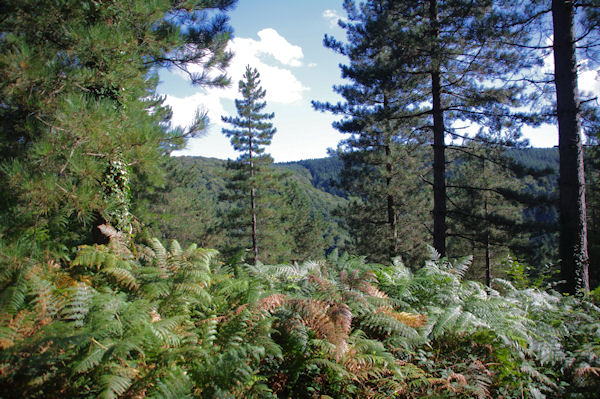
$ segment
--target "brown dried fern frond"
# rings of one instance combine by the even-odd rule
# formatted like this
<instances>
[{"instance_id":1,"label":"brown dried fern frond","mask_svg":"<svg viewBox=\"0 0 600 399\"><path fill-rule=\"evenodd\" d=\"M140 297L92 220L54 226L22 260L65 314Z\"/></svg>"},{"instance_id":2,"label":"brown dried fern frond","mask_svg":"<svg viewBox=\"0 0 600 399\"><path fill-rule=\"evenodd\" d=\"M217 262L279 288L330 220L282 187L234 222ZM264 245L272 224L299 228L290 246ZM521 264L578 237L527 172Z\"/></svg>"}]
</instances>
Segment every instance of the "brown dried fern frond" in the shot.
<instances>
[{"instance_id":1,"label":"brown dried fern frond","mask_svg":"<svg viewBox=\"0 0 600 399\"><path fill-rule=\"evenodd\" d=\"M423 314L417 314L405 312L398 312L394 311L391 307L381 307L376 310L377 313L383 313L391 317L408 326L413 328L417 328L421 327L425 325L427 321L427 316Z\"/></svg>"},{"instance_id":2,"label":"brown dried fern frond","mask_svg":"<svg viewBox=\"0 0 600 399\"><path fill-rule=\"evenodd\" d=\"M298 313L303 324L314 331L318 338L323 338L335 346L335 357L337 361L343 358L348 349L348 339L351 327L352 314L349 307L344 304L336 304L332 305L328 302L316 300L293 300L288 302Z\"/></svg>"},{"instance_id":3,"label":"brown dried fern frond","mask_svg":"<svg viewBox=\"0 0 600 399\"><path fill-rule=\"evenodd\" d=\"M282 294L273 294L267 297L260 299L256 305L257 310L269 313L271 313L276 309L281 308L285 304L287 299L286 295Z\"/></svg>"},{"instance_id":4,"label":"brown dried fern frond","mask_svg":"<svg viewBox=\"0 0 600 399\"><path fill-rule=\"evenodd\" d=\"M579 378L587 376L591 374L597 376L595 377L600 377L600 367L593 367L589 365L584 365L586 366L579 367L575 372L576 376L581 377Z\"/></svg>"},{"instance_id":5,"label":"brown dried fern frond","mask_svg":"<svg viewBox=\"0 0 600 399\"><path fill-rule=\"evenodd\" d=\"M320 289L324 291L329 291L336 290L336 287L329 281L315 274L311 274L309 275L308 276L308 281L312 283L315 283L319 288Z\"/></svg>"},{"instance_id":6,"label":"brown dried fern frond","mask_svg":"<svg viewBox=\"0 0 600 399\"><path fill-rule=\"evenodd\" d=\"M360 285L359 289L366 294L372 297L383 299L386 299L390 297L384 292L380 290L373 285L367 282L364 282Z\"/></svg>"},{"instance_id":7,"label":"brown dried fern frond","mask_svg":"<svg viewBox=\"0 0 600 399\"><path fill-rule=\"evenodd\" d=\"M447 378L447 380L449 384L455 381L457 382L459 386L463 386L467 385L467 380L464 375L457 373L452 372Z\"/></svg>"}]
</instances>

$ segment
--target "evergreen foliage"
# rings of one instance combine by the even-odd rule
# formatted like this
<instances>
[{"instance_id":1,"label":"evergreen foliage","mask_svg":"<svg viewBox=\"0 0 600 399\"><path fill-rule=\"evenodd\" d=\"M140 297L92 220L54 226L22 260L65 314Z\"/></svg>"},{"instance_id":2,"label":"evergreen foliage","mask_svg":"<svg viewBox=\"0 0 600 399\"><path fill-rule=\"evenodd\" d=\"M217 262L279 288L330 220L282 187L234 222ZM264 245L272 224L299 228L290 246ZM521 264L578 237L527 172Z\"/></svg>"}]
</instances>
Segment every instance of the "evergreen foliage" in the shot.
<instances>
[{"instance_id":1,"label":"evergreen foliage","mask_svg":"<svg viewBox=\"0 0 600 399\"><path fill-rule=\"evenodd\" d=\"M158 1L110 2L60 0L56 2L34 1L3 2L0 21L0 127L0 172L3 183L0 198L1 234L8 239L28 239L33 250L61 251L65 257L71 256L71 248L83 242L91 242L95 227L117 211L120 204L108 203L104 191L115 179L104 173L119 161L130 168L131 189L135 192L161 177L158 167L161 157L184 143L185 138L198 133L205 124L201 118L187 130L166 128L170 112L155 92L157 81L156 68L173 66L186 70L189 63L199 63L206 73L192 76L194 82L201 86L221 87L228 82L226 76L211 72L226 67L231 56L226 47L231 31L222 12L230 9L236 1L188 1L184 2Z\"/></svg>"},{"instance_id":2,"label":"evergreen foliage","mask_svg":"<svg viewBox=\"0 0 600 399\"><path fill-rule=\"evenodd\" d=\"M420 154L414 145L419 144L418 136L402 117L407 112L404 98L411 89L410 84L398 78L399 65L393 53L396 44L393 37L386 34L391 17L392 7L387 1L366 3L357 8L354 2L346 1L344 5L351 22L341 24L346 30L348 41L344 43L327 36L324 42L325 46L347 57L350 64L341 66L342 76L353 82L333 88L346 102L337 104L313 102L315 109L343 116L342 120L334 123L334 127L341 132L350 136L339 144L336 156L344 163L338 186L351 195L349 207L340 211L346 220L353 238L353 248L359 253L368 253L373 260L383 261L399 255L413 259L422 250L428 234L424 215L415 209L427 209L426 198L427 190L423 190L419 172Z\"/></svg>"},{"instance_id":3,"label":"evergreen foliage","mask_svg":"<svg viewBox=\"0 0 600 399\"><path fill-rule=\"evenodd\" d=\"M237 160L228 164L228 169L233 170L230 187L231 195L228 199L232 199L241 202L240 207L229 213L227 226L229 230L237 230L234 235L236 243L244 248L243 237L247 235L251 244L253 258L255 262L259 262L259 243L264 240L259 240L259 228L261 234L266 232L264 227L269 216L262 214L259 221L258 213L270 213L264 204L258 204L260 200L268 195L269 186L273 187L272 181L274 177L268 170L272 160L265 152L265 146L270 145L272 137L276 130L270 120L274 118L274 113L261 113L267 105L264 99L266 92L260 85L259 72L248 65L242 79L239 83L239 88L242 98L235 101L238 117L222 117L223 122L233 125L232 129L222 129L223 134L230 138L234 150L241 153ZM241 222L242 218L247 218L248 223Z\"/></svg>"},{"instance_id":4,"label":"evergreen foliage","mask_svg":"<svg viewBox=\"0 0 600 399\"><path fill-rule=\"evenodd\" d=\"M227 167L230 172L227 190L220 198L232 203L232 207L224 214L224 229L229 237L226 251L230 254L249 248L251 243L253 261L259 263L259 247L264 249L264 255L260 257L263 261L274 262L287 261L291 259L302 260L323 252L325 247L324 234L325 226L320 221L318 214L309 212L309 198L301 192L297 184L290 180L283 182L287 177L273 167L271 157L265 153L265 147L269 145L276 130L270 121L275 114L261 113L266 106L264 99L266 92L260 85L259 74L257 70L247 66L244 79L239 82L239 90L243 98L236 100L237 117L222 117L223 121L233 126L233 129L223 129L223 133L230 138L233 148L241 154L236 161L228 162Z\"/></svg>"},{"instance_id":5,"label":"evergreen foliage","mask_svg":"<svg viewBox=\"0 0 600 399\"><path fill-rule=\"evenodd\" d=\"M527 239L528 227L522 221L526 208L518 201L527 195L523 193L527 183L531 184L534 180L525 176L519 179L511 167L512 160L502 148L471 142L461 148L455 147L457 154L450 169L448 185L449 246L454 253L471 254L475 257L469 277L490 285L493 273L491 264L497 264L510 253L524 254L528 245Z\"/></svg>"}]
</instances>

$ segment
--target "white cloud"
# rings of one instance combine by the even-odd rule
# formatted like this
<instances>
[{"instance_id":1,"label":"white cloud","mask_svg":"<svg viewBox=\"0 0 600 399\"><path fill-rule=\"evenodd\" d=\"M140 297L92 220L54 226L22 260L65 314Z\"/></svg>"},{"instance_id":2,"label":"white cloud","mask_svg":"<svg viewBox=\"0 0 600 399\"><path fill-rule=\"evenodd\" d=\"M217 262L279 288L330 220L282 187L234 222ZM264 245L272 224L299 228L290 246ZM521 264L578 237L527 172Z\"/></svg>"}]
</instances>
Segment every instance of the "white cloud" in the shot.
<instances>
[{"instance_id":1,"label":"white cloud","mask_svg":"<svg viewBox=\"0 0 600 399\"><path fill-rule=\"evenodd\" d=\"M322 13L322 17L323 17L327 20L328 20L329 24L332 29L338 26L338 20L347 21L347 19L337 13L337 11L329 9L327 9Z\"/></svg>"},{"instance_id":2,"label":"white cloud","mask_svg":"<svg viewBox=\"0 0 600 399\"><path fill-rule=\"evenodd\" d=\"M258 32L259 41L251 38L234 38L229 47L235 54L228 71L234 83L227 92L227 98L238 98L238 87L237 82L242 79L247 65L257 69L260 73L262 86L267 91L266 102L271 102L287 104L293 103L302 99L303 92L308 90L295 76L288 67L297 67L302 65L303 53L301 47L291 44L274 30L269 28ZM271 56L265 59L265 55Z\"/></svg>"},{"instance_id":3,"label":"white cloud","mask_svg":"<svg viewBox=\"0 0 600 399\"><path fill-rule=\"evenodd\" d=\"M256 69L260 72L262 87L267 91L266 102L271 102L287 104L302 100L303 92L308 90L293 73L289 68L302 66L303 52L301 47L290 43L274 29L268 28L258 32L259 41L252 38L235 38L230 43L228 49L233 52L234 56L227 70L227 74L231 77L232 85L225 89L206 89L207 98L215 97L219 98L234 99L239 97L238 88L238 81L242 80L247 64ZM201 66L189 65L188 69L192 72L201 72ZM179 74L186 78L185 74Z\"/></svg>"},{"instance_id":4,"label":"white cloud","mask_svg":"<svg viewBox=\"0 0 600 399\"><path fill-rule=\"evenodd\" d=\"M259 52L271 55L276 59L285 65L296 67L302 66L301 60L303 57L302 47L291 44L275 30L270 28L266 28L258 32L258 35L261 40L257 43Z\"/></svg>"},{"instance_id":5,"label":"white cloud","mask_svg":"<svg viewBox=\"0 0 600 399\"><path fill-rule=\"evenodd\" d=\"M193 122L197 108L201 111L206 111L211 123L212 124L221 122L221 115L225 115L225 111L219 97L211 96L205 93L198 93L191 96L181 98L170 95L166 96L165 103L171 107L173 111L173 116L171 120L173 126L187 127Z\"/></svg>"},{"instance_id":6,"label":"white cloud","mask_svg":"<svg viewBox=\"0 0 600 399\"><path fill-rule=\"evenodd\" d=\"M583 97L588 97L591 93L591 97L600 96L600 70L596 69L592 69L588 68L587 62L583 62L578 72L578 87Z\"/></svg>"}]
</instances>

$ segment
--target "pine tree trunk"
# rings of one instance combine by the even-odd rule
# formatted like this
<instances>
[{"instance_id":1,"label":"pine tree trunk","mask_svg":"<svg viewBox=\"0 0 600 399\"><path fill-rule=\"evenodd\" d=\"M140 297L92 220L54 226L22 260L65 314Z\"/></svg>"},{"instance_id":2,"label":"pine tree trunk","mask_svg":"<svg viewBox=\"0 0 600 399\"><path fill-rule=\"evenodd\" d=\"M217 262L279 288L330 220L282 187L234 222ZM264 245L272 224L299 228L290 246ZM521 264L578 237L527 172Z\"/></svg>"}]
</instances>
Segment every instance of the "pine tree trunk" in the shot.
<instances>
[{"instance_id":1,"label":"pine tree trunk","mask_svg":"<svg viewBox=\"0 0 600 399\"><path fill-rule=\"evenodd\" d=\"M252 227L252 241L254 257L254 263L258 262L257 229L256 204L256 196L254 184L254 166L253 157L252 142L252 138L250 138L249 149L250 174L251 186L250 194L251 196L251 205Z\"/></svg>"},{"instance_id":2,"label":"pine tree trunk","mask_svg":"<svg viewBox=\"0 0 600 399\"><path fill-rule=\"evenodd\" d=\"M398 255L398 239L397 216L396 208L394 198L390 191L391 191L393 168L391 157L391 142L390 133L391 129L389 129L387 134L385 134L385 154L386 174L387 172L386 181L387 205L388 226L389 228L391 242L390 243L389 252L390 259ZM384 107L386 111L389 105L387 93L384 93Z\"/></svg>"},{"instance_id":3,"label":"pine tree trunk","mask_svg":"<svg viewBox=\"0 0 600 399\"><path fill-rule=\"evenodd\" d=\"M552 0L552 9L554 36L554 45L555 79L559 136L559 155L560 159L559 174L559 194L560 236L559 253L561 261L561 279L565 281L562 291L572 293L579 289L589 290L589 261L587 249L586 207L585 198L585 185L582 142L580 131L579 104L577 81L577 66L575 50L574 25L574 9L572 1Z\"/></svg>"},{"instance_id":4,"label":"pine tree trunk","mask_svg":"<svg viewBox=\"0 0 600 399\"><path fill-rule=\"evenodd\" d=\"M484 201L484 213L486 226L485 237L485 256L486 274L485 278L487 287L491 289L491 282L492 276L491 269L490 238L490 230L488 218L488 212L487 193L484 193L485 196Z\"/></svg>"},{"instance_id":5,"label":"pine tree trunk","mask_svg":"<svg viewBox=\"0 0 600 399\"><path fill-rule=\"evenodd\" d=\"M431 67L432 93L433 135L433 149L434 153L433 166L434 176L433 180L434 200L434 210L433 245L436 250L442 257L446 255L446 193L445 170L445 137L444 117L442 108L441 89L441 80L439 46L438 42L439 36L439 26L437 0L430 0L429 7L430 18L432 37L432 42L434 47L431 55L432 59Z\"/></svg>"},{"instance_id":6,"label":"pine tree trunk","mask_svg":"<svg viewBox=\"0 0 600 399\"><path fill-rule=\"evenodd\" d=\"M488 191L484 190L482 194L483 196L483 209L484 213L485 233L485 259L486 273L485 278L487 288L491 288L491 281L492 275L491 271L490 240L490 225L488 207ZM484 178L484 186L486 189L489 188L489 184L486 171L486 160L484 157L482 160L482 175Z\"/></svg>"}]
</instances>

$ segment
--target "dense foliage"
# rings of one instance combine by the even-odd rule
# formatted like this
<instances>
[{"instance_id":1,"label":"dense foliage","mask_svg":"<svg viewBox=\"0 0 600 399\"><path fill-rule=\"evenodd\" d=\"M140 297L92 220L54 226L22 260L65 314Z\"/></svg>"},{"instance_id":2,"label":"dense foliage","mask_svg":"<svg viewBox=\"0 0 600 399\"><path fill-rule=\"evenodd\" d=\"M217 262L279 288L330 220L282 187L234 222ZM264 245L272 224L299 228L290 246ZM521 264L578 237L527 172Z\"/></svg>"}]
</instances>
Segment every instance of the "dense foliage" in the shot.
<instances>
[{"instance_id":1,"label":"dense foliage","mask_svg":"<svg viewBox=\"0 0 600 399\"><path fill-rule=\"evenodd\" d=\"M168 249L156 238L146 244L126 243L121 233L105 225L102 231L111 238L108 245L81 246L75 259L67 265L17 257L2 247L1 304L4 311L0 328L2 374L0 384L5 397L277 397L533 397L555 396L592 398L600 387L600 308L589 299L579 299L523 286L524 279L496 280L497 290L486 290L482 284L462 279L471 259L450 262L433 254L423 267L413 273L398 260L389 265L369 264L362 259L334 253L325 261L272 266L217 262L214 251L200 249L193 245L183 250L175 240Z\"/></svg>"},{"instance_id":2,"label":"dense foliage","mask_svg":"<svg viewBox=\"0 0 600 399\"><path fill-rule=\"evenodd\" d=\"M335 125L349 135L332 158L273 165L264 148L274 133L256 70L247 67L236 117L224 118L233 128L224 130L242 156L234 163L202 158L168 158L169 153L206 127L207 119L199 112L188 130L170 127L170 110L155 92L158 68L178 67L198 86L221 87L230 83L223 73L232 55L226 50L231 31L224 13L234 6L235 0L66 0L44 1L23 0L0 3L0 201L0 398L517 398L595 398L600 390L600 291L556 292L557 150L509 149L495 134L519 137L514 111L520 86L490 84L512 70L516 53L491 39L518 39L530 31L515 12L512 25L504 25L507 10L493 1L437 0L406 2L347 0L349 44L326 38L326 45L350 58L342 70L353 83L337 88L347 103L317 106L346 116ZM598 265L600 253L598 115L590 104L583 107L588 142L586 178L591 265ZM446 159L444 136L458 137L455 122L471 119L484 127L477 136L450 144ZM460 256L446 257L425 244L436 216L443 216L440 249ZM582 22L591 35L598 20L596 0L588 1ZM429 184L447 205L428 215ZM532 1L522 11L538 10L541 2ZM591 269L592 287L598 284L598 269ZM427 154L433 130L435 157ZM446 248L446 215L450 221Z\"/></svg>"},{"instance_id":3,"label":"dense foliage","mask_svg":"<svg viewBox=\"0 0 600 399\"><path fill-rule=\"evenodd\" d=\"M2 2L0 24L0 174L3 184L0 193L0 233L5 240L26 242L36 251L60 251L62 256L70 257L74 246L92 241L97 231L94 227L122 213L125 198L115 199L117 190L108 186L116 183L115 165L129 169L129 186L135 193L162 177L158 166L164 154L184 144L186 138L200 132L206 121L200 117L186 130L168 128L170 111L156 93L157 67L177 67L185 71L189 62L202 62L205 74L191 74L195 84L206 87L223 87L229 80L217 70L228 65L231 54L225 49L232 32L222 12L231 8L234 1L159 1L103 2L90 0L26 1Z\"/></svg>"}]
</instances>

